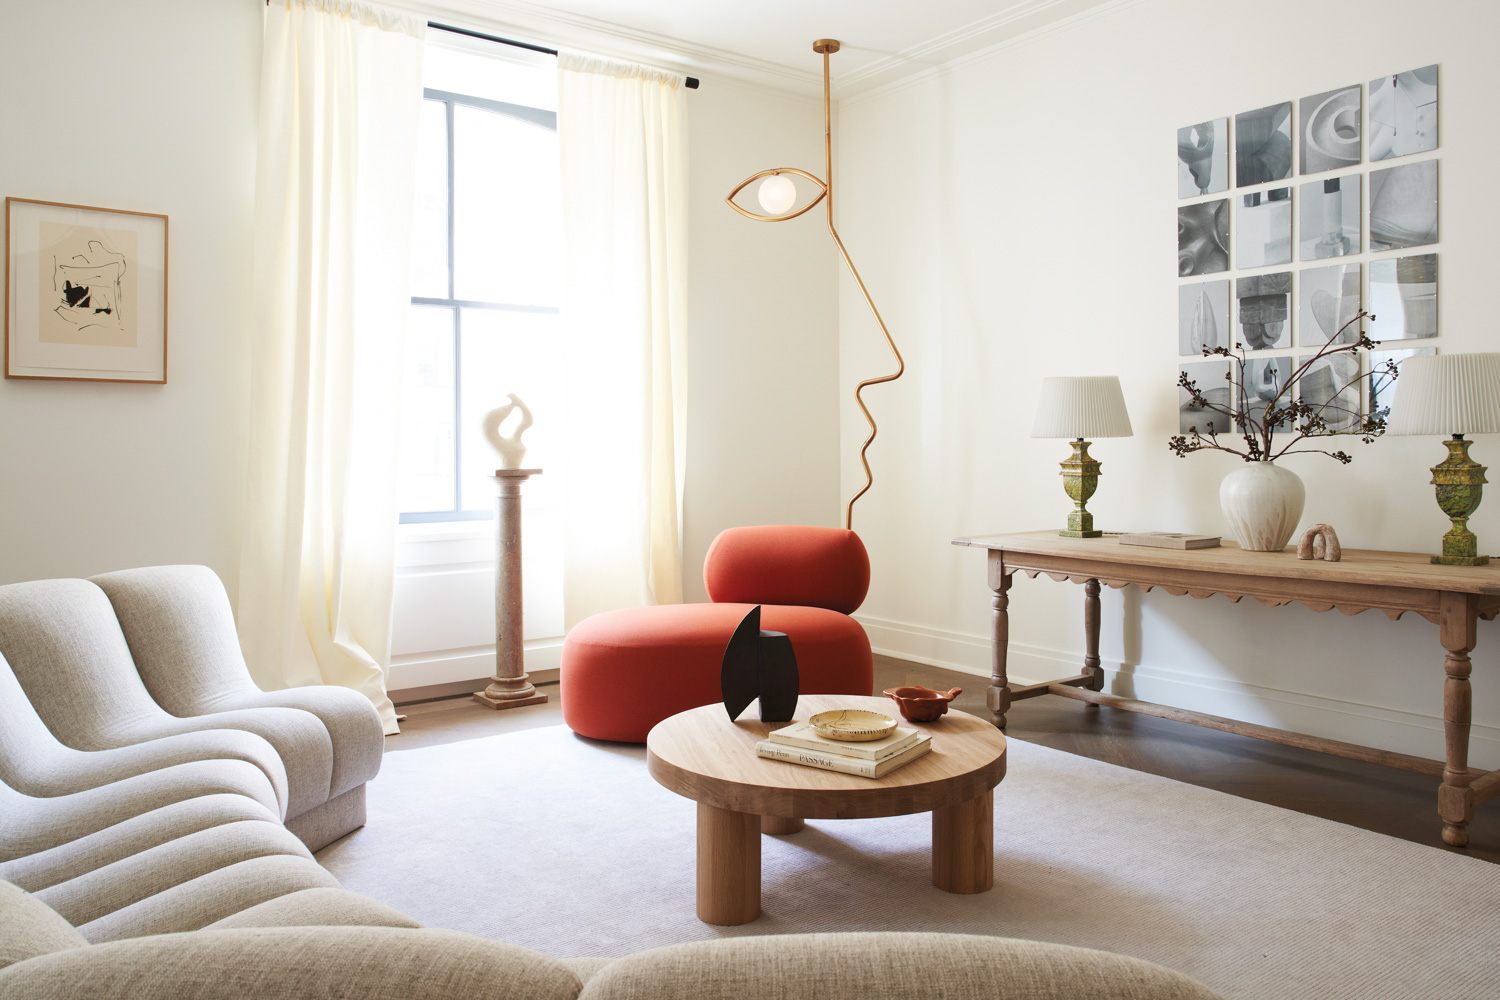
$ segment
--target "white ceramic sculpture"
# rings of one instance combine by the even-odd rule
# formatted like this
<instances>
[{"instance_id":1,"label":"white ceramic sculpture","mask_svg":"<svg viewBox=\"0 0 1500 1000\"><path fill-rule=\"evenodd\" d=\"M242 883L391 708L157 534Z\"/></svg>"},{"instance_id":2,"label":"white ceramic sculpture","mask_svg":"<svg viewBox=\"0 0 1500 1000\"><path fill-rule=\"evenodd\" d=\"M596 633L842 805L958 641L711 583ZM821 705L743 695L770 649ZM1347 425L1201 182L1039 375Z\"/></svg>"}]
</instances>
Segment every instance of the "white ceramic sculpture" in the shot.
<instances>
[{"instance_id":1,"label":"white ceramic sculpture","mask_svg":"<svg viewBox=\"0 0 1500 1000\"><path fill-rule=\"evenodd\" d=\"M501 467L507 469L517 469L522 467L522 461L527 449L521 439L522 435L533 423L532 413L523 401L513 393L507 396L509 402L488 412L483 418L482 427L486 438L501 458ZM500 426L514 410L520 410L520 421L509 436L501 435Z\"/></svg>"}]
</instances>

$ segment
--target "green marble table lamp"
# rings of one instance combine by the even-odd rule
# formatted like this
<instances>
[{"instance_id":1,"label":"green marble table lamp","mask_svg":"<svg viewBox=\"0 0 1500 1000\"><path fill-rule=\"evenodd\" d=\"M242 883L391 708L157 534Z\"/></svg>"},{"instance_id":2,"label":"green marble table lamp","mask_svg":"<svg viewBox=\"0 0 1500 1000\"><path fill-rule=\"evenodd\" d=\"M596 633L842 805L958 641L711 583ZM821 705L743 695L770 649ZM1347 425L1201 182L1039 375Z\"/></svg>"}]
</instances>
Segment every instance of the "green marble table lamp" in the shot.
<instances>
[{"instance_id":1,"label":"green marble table lamp","mask_svg":"<svg viewBox=\"0 0 1500 1000\"><path fill-rule=\"evenodd\" d=\"M1093 518L1085 504L1096 490L1101 465L1088 454L1089 438L1129 436L1133 434L1118 378L1113 376L1044 377L1031 436L1035 438L1063 438L1072 440L1073 454L1060 465L1066 493L1075 502L1075 510L1068 515L1068 527L1058 533L1063 536L1084 538L1099 537L1104 533L1093 528Z\"/></svg>"},{"instance_id":2,"label":"green marble table lamp","mask_svg":"<svg viewBox=\"0 0 1500 1000\"><path fill-rule=\"evenodd\" d=\"M1431 469L1438 504L1453 526L1443 537L1442 554L1430 557L1434 564L1476 566L1489 564L1490 556L1478 554L1477 538L1467 527L1468 520L1480 504L1486 468L1469 458L1467 434L1500 432L1500 352L1415 356L1401 361L1386 433L1402 435L1447 435L1448 458Z\"/></svg>"}]
</instances>

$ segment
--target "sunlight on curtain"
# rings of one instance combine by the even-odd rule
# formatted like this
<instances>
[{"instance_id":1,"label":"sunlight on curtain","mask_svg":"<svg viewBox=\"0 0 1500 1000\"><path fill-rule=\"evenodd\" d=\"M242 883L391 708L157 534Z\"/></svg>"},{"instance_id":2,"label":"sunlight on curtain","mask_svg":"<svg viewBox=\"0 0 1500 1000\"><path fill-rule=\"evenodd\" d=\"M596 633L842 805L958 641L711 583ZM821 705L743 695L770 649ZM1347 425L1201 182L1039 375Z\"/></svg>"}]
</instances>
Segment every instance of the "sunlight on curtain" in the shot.
<instances>
[{"instance_id":1,"label":"sunlight on curtain","mask_svg":"<svg viewBox=\"0 0 1500 1000\"><path fill-rule=\"evenodd\" d=\"M255 324L251 355L252 417L238 622L242 645L255 680L266 689L313 683L339 684L360 690L378 707L388 734L398 731L386 689L392 597L402 343L408 310L413 177L422 86L423 20L352 0L278 0L266 8L262 63L255 233Z\"/></svg>"},{"instance_id":2,"label":"sunlight on curtain","mask_svg":"<svg viewBox=\"0 0 1500 1000\"><path fill-rule=\"evenodd\" d=\"M559 57L559 137L563 192L567 408L564 613L567 626L602 610L682 601L681 519L686 433L687 192L686 107L682 76L563 52Z\"/></svg>"}]
</instances>

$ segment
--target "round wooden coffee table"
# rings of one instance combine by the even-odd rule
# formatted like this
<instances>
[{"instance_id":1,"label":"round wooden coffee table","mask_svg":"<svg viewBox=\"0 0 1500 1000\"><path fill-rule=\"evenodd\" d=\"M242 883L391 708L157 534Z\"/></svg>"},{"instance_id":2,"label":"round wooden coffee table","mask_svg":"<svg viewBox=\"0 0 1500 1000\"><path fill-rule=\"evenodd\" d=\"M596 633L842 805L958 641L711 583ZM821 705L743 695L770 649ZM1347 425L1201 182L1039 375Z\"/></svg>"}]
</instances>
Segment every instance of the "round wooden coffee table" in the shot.
<instances>
[{"instance_id":1,"label":"round wooden coffee table","mask_svg":"<svg viewBox=\"0 0 1500 1000\"><path fill-rule=\"evenodd\" d=\"M1006 775L1006 739L991 723L953 710L935 723L912 724L933 734L931 752L877 780L757 757L754 744L788 723L765 723L745 717L731 723L721 703L673 715L651 729L647 740L649 772L659 784L698 803L697 856L697 907L699 919L716 925L738 925L754 920L760 913L760 835L792 833L802 829L804 819L853 819L932 811L932 883L953 893L982 893L993 886L993 789ZM866 708L895 716L895 706L887 699L852 696L800 696L796 716L801 721L818 712L840 708Z\"/></svg>"}]
</instances>

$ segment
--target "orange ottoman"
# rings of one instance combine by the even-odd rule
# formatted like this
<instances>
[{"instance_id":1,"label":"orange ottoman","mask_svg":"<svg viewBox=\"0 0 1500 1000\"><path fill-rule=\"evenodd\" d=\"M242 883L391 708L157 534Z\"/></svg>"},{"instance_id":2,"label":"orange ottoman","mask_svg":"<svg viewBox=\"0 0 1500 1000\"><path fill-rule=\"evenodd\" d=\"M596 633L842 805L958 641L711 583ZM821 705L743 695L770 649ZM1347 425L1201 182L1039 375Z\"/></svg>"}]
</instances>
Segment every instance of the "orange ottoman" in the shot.
<instances>
[{"instance_id":1,"label":"orange ottoman","mask_svg":"<svg viewBox=\"0 0 1500 1000\"><path fill-rule=\"evenodd\" d=\"M735 627L754 605L744 604L685 604L626 609L595 615L576 625L564 643L560 674L560 697L565 723L580 735L605 740L643 744L651 727L667 717L692 708L721 701L720 670L724 650ZM873 686L873 662L869 641L860 625L844 614L817 607L762 605L762 629L788 633L796 656L800 694L869 694Z\"/></svg>"},{"instance_id":2,"label":"orange ottoman","mask_svg":"<svg viewBox=\"0 0 1500 1000\"><path fill-rule=\"evenodd\" d=\"M720 675L723 653L736 626L757 602L762 606L761 629L787 633L796 656L800 694L871 694L874 683L871 647L863 628L848 615L862 602L869 583L869 559L858 536L847 530L807 526L765 526L728 529L713 542L705 562L705 582L713 603L652 606L605 612L581 621L568 633L562 651L559 692L565 723L582 736L611 741L644 743L650 728L667 717L689 709L722 701Z\"/></svg>"}]
</instances>

